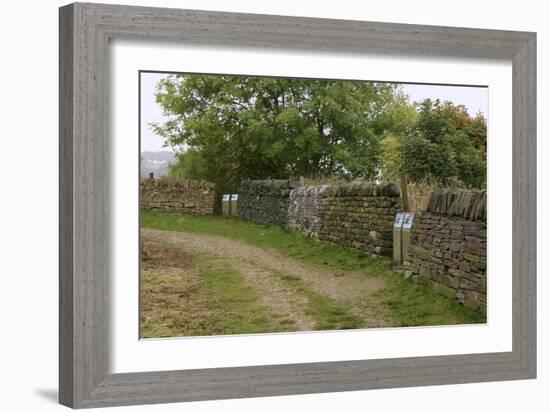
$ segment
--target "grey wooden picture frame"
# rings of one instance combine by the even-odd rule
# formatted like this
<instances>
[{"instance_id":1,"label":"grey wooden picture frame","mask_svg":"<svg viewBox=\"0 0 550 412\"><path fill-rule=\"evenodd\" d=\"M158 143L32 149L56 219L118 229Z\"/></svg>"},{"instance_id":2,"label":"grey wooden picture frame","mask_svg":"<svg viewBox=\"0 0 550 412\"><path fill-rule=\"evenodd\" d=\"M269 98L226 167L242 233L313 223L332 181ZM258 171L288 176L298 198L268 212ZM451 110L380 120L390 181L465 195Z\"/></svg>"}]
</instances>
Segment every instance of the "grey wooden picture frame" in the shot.
<instances>
[{"instance_id":1,"label":"grey wooden picture frame","mask_svg":"<svg viewBox=\"0 0 550 412\"><path fill-rule=\"evenodd\" d=\"M60 8L60 38L60 202L59 403L75 408L267 396L536 378L536 37L535 33L262 15L77 3ZM109 112L109 40L118 38L184 42L200 45L219 45L293 49L298 51L321 50L361 53L403 54L439 57L504 59L512 62L513 85L513 347L511 352L240 367L117 374L109 374L108 315L108 266Z\"/></svg>"}]
</instances>

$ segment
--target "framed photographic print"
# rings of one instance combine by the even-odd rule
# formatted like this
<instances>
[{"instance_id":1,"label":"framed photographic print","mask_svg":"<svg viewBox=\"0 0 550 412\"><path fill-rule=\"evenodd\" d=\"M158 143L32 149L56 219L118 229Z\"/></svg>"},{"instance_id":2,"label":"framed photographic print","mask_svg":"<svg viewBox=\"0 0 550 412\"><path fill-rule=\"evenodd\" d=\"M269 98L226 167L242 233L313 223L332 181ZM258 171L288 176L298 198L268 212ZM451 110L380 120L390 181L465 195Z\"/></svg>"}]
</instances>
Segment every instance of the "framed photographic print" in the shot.
<instances>
[{"instance_id":1,"label":"framed photographic print","mask_svg":"<svg viewBox=\"0 0 550 412\"><path fill-rule=\"evenodd\" d=\"M535 225L536 35L532 33L77 3L60 8L60 403L79 408L534 378L536 374Z\"/></svg>"}]
</instances>

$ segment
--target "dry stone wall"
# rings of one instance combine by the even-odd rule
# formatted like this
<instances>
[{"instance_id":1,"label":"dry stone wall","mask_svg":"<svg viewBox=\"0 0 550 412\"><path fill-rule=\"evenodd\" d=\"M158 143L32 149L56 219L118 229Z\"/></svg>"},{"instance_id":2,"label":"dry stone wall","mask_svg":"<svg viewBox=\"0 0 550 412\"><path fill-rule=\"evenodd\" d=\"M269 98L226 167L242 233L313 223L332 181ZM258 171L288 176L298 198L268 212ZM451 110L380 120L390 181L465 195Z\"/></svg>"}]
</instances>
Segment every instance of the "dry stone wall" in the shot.
<instances>
[{"instance_id":1,"label":"dry stone wall","mask_svg":"<svg viewBox=\"0 0 550 412\"><path fill-rule=\"evenodd\" d=\"M392 252L392 227L395 214L400 208L400 192L395 184L378 185L369 183L354 183L331 186L326 185L302 187L293 182L276 180L245 181L241 184L239 214L241 218L257 223L266 224L275 224L300 231L320 240L364 251L372 254L390 256Z\"/></svg>"},{"instance_id":2,"label":"dry stone wall","mask_svg":"<svg viewBox=\"0 0 550 412\"><path fill-rule=\"evenodd\" d=\"M323 194L326 198L323 207L321 222L321 226L318 237L320 240L367 252L375 255L392 256L393 228L393 222L396 214L401 208L400 192L398 187L392 183L383 185L367 184L352 184L329 188Z\"/></svg>"},{"instance_id":3,"label":"dry stone wall","mask_svg":"<svg viewBox=\"0 0 550 412\"><path fill-rule=\"evenodd\" d=\"M328 196L331 192L328 185L322 185L318 186L299 187L290 191L289 207L288 212L289 216L288 221L288 226L293 229L300 231L314 238L318 238L322 227L322 218L328 203Z\"/></svg>"},{"instance_id":4,"label":"dry stone wall","mask_svg":"<svg viewBox=\"0 0 550 412\"><path fill-rule=\"evenodd\" d=\"M241 182L239 190L239 218L260 224L273 224L285 227L288 223L289 217L289 198L291 190L297 187L298 183L287 180L246 180Z\"/></svg>"},{"instance_id":5,"label":"dry stone wall","mask_svg":"<svg viewBox=\"0 0 550 412\"><path fill-rule=\"evenodd\" d=\"M445 191L433 191L427 210L416 216L412 231L407 264L408 268L407 274L416 282L429 285L441 294L457 300L472 309L486 314L486 284L487 278L486 271L487 239L486 234L487 200L486 191L444 190Z\"/></svg>"},{"instance_id":6,"label":"dry stone wall","mask_svg":"<svg viewBox=\"0 0 550 412\"><path fill-rule=\"evenodd\" d=\"M211 215L215 213L218 198L214 184L208 182L200 181L162 178L160 179L142 179L140 185L140 200L142 208L185 212L200 215Z\"/></svg>"},{"instance_id":7,"label":"dry stone wall","mask_svg":"<svg viewBox=\"0 0 550 412\"><path fill-rule=\"evenodd\" d=\"M380 256L391 256L393 249L393 223L396 215L401 209L400 189L393 183L380 185L356 182L348 184L303 187L287 180L242 181L240 192L239 217L259 224L274 224L298 230L322 241L340 245ZM406 271L413 281L430 286L443 295L457 300L472 309L486 313L486 267L487 241L486 237L487 199L485 191L441 190L432 193L426 210L416 215L413 225Z\"/></svg>"}]
</instances>

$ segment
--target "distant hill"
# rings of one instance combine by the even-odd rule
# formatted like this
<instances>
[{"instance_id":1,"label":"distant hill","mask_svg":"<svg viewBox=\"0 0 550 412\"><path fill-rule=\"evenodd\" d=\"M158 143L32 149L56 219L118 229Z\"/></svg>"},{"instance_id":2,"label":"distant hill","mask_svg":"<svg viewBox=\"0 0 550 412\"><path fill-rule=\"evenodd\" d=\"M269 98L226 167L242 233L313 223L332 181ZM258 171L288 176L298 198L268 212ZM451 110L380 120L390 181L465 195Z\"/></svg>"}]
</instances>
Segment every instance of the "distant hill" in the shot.
<instances>
[{"instance_id":1,"label":"distant hill","mask_svg":"<svg viewBox=\"0 0 550 412\"><path fill-rule=\"evenodd\" d=\"M155 152L145 151L141 153L141 164L140 175L143 177L148 177L151 172L154 173L155 178L161 177L167 174L167 164L175 162L175 153L168 151L161 151Z\"/></svg>"}]
</instances>

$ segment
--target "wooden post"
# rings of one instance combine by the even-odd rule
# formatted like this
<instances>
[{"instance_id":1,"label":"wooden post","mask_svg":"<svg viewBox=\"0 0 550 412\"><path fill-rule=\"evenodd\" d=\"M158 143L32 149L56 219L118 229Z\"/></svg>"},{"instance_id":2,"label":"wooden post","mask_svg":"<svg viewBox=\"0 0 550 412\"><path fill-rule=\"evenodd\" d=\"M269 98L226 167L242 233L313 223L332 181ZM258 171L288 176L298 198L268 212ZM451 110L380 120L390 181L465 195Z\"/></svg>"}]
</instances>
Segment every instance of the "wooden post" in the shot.
<instances>
[{"instance_id":1,"label":"wooden post","mask_svg":"<svg viewBox=\"0 0 550 412\"><path fill-rule=\"evenodd\" d=\"M403 211L406 212L410 212L410 208L408 196L407 183L407 178L406 174L401 174L400 180L401 192L403 207Z\"/></svg>"},{"instance_id":2,"label":"wooden post","mask_svg":"<svg viewBox=\"0 0 550 412\"><path fill-rule=\"evenodd\" d=\"M222 215L225 216L229 216L231 212L231 203L230 205L231 195L229 194L223 194L222 199Z\"/></svg>"},{"instance_id":3,"label":"wooden post","mask_svg":"<svg viewBox=\"0 0 550 412\"><path fill-rule=\"evenodd\" d=\"M393 260L399 264L403 264L402 243L402 228L404 216L404 213L397 213L394 220L393 229Z\"/></svg>"},{"instance_id":4,"label":"wooden post","mask_svg":"<svg viewBox=\"0 0 550 412\"><path fill-rule=\"evenodd\" d=\"M230 199L230 215L233 216L238 217L238 201L239 195L237 194L231 194Z\"/></svg>"}]
</instances>

